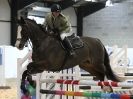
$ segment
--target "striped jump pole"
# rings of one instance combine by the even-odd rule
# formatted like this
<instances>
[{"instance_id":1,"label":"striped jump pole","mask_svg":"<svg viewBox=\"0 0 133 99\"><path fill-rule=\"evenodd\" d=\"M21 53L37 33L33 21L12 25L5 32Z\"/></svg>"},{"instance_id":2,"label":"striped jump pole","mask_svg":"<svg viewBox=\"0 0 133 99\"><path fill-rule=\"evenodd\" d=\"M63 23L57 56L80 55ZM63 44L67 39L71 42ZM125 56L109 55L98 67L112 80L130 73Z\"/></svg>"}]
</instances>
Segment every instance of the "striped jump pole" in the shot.
<instances>
[{"instance_id":1,"label":"striped jump pole","mask_svg":"<svg viewBox=\"0 0 133 99\"><path fill-rule=\"evenodd\" d=\"M97 86L105 86L120 87L133 87L133 82L115 82L109 81L111 82L107 81L109 82L103 81L94 81L80 80L69 80L55 79L44 79L40 82L43 83L54 83L67 84L78 85L82 85Z\"/></svg>"},{"instance_id":2,"label":"striped jump pole","mask_svg":"<svg viewBox=\"0 0 133 99\"><path fill-rule=\"evenodd\" d=\"M133 73L126 73L123 75L128 76L133 76Z\"/></svg>"},{"instance_id":3,"label":"striped jump pole","mask_svg":"<svg viewBox=\"0 0 133 99\"><path fill-rule=\"evenodd\" d=\"M40 92L43 94L53 94L60 95L75 96L90 97L100 98L113 99L133 99L133 95L122 94L108 93L94 92L90 92L86 91L82 92L66 91L56 90L42 90L41 88Z\"/></svg>"}]
</instances>

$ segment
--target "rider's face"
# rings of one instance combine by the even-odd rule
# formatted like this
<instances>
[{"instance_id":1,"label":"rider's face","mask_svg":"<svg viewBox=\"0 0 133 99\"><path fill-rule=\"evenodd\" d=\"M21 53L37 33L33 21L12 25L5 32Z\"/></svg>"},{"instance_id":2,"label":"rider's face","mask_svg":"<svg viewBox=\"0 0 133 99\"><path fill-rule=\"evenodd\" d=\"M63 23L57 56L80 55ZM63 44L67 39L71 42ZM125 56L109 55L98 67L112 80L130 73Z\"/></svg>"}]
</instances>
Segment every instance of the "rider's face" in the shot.
<instances>
[{"instance_id":1,"label":"rider's face","mask_svg":"<svg viewBox=\"0 0 133 99\"><path fill-rule=\"evenodd\" d=\"M52 13L54 17L58 17L60 13L61 12L52 12Z\"/></svg>"}]
</instances>

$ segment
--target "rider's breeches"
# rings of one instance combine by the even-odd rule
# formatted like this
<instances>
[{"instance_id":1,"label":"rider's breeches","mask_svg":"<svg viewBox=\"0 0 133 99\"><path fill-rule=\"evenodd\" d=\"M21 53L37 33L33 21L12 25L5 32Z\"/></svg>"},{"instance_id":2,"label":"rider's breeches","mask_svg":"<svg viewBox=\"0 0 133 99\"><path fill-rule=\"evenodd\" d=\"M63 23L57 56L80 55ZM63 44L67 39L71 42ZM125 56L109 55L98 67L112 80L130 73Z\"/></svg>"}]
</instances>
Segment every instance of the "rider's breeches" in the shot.
<instances>
[{"instance_id":1,"label":"rider's breeches","mask_svg":"<svg viewBox=\"0 0 133 99\"><path fill-rule=\"evenodd\" d=\"M65 37L70 36L73 34L71 33L61 33L60 35L62 41L63 39L64 41Z\"/></svg>"}]
</instances>

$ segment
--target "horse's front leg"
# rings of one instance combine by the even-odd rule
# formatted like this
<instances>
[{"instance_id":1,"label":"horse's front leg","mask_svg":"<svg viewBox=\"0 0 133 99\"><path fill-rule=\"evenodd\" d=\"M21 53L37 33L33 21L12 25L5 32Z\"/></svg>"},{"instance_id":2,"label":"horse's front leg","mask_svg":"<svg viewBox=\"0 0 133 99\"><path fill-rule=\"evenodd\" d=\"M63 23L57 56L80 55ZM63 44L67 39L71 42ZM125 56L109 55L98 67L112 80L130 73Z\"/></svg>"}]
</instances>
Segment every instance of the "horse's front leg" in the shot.
<instances>
[{"instance_id":1,"label":"horse's front leg","mask_svg":"<svg viewBox=\"0 0 133 99\"><path fill-rule=\"evenodd\" d=\"M43 72L45 70L40 69L39 63L38 65L36 62L32 62L27 65L27 70L29 74L35 74Z\"/></svg>"},{"instance_id":2,"label":"horse's front leg","mask_svg":"<svg viewBox=\"0 0 133 99\"><path fill-rule=\"evenodd\" d=\"M36 88L36 81L32 80L32 76L28 73L28 70L25 70L22 75L21 84L21 86L20 87L23 93L23 94L27 95L29 93L29 89L27 87L27 81L28 81L30 85L34 88Z\"/></svg>"},{"instance_id":3,"label":"horse's front leg","mask_svg":"<svg viewBox=\"0 0 133 99\"><path fill-rule=\"evenodd\" d=\"M38 65L34 62L32 62L27 65L27 70L24 71L22 75L21 84L21 86L20 87L24 94L25 94L29 91L28 90L26 87L26 82L27 80L34 89L36 85L35 86L35 81L32 80L32 76L30 75L43 72L43 70L39 70L37 67Z\"/></svg>"}]
</instances>

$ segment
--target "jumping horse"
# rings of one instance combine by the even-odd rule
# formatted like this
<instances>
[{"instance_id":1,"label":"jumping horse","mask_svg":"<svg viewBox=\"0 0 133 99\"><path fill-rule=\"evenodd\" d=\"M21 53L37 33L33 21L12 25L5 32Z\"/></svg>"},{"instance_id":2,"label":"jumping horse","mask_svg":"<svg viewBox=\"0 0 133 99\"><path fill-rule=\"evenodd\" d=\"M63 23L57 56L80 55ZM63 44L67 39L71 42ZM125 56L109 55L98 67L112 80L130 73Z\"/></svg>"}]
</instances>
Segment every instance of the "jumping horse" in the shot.
<instances>
[{"instance_id":1,"label":"jumping horse","mask_svg":"<svg viewBox=\"0 0 133 99\"><path fill-rule=\"evenodd\" d=\"M16 39L18 40L16 42L16 47L21 50L23 49L26 43L30 38L30 40L32 44L32 62L28 64L27 69L25 73L25 75L22 79L22 81L25 80L27 75L29 75L43 72L44 70L47 71L53 71L53 72L62 70L70 68L72 68L77 65L79 65L80 68L88 72L93 76L96 76L97 79L101 81L104 81L105 76L108 80L110 80L118 82L120 81L120 78L115 74L111 68L110 63L109 57L107 52L104 46L100 40L96 38L88 37L80 37L80 39L84 42L84 46L82 48L76 49L74 50L76 54L73 56L72 56L66 55L66 51L62 48L60 41L56 36L52 35L50 35L41 29L39 25L33 20L27 18L25 19L22 18L18 20L18 24L20 28L18 34L19 35L21 35L21 37ZM111 87L112 86L108 86L110 89L110 91L113 91Z\"/></svg>"}]
</instances>

